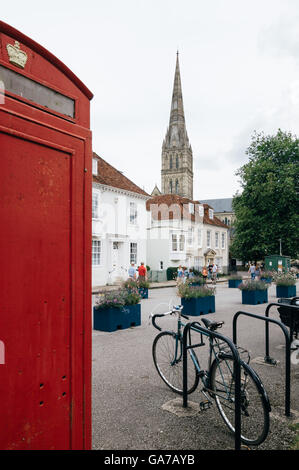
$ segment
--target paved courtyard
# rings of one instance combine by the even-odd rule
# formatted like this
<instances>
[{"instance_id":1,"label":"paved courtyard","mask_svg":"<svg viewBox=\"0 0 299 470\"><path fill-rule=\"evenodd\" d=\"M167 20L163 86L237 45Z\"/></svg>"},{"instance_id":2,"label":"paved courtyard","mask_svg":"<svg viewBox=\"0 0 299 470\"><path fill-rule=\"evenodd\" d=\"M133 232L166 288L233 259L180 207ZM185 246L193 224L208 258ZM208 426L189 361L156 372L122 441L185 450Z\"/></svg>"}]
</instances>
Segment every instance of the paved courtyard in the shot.
<instances>
[{"instance_id":1,"label":"paved courtyard","mask_svg":"<svg viewBox=\"0 0 299 470\"><path fill-rule=\"evenodd\" d=\"M215 406L208 410L183 414L172 412L168 405L180 397L172 392L162 381L155 370L152 358L152 342L157 333L149 321L149 316L152 312L159 313L167 311L169 306L178 304L180 300L176 295L176 287L150 289L148 299L142 300L142 326L107 333L93 330L93 448L107 450L183 450L234 449L234 439L226 427ZM275 366L265 365L262 360L265 354L264 335L264 322L246 317L240 317L238 321L238 344L251 351L251 365L259 374L269 395L272 408L270 416L270 432L266 440L258 449L284 450L289 449L293 442L295 435L292 428L299 420L299 364L291 364L291 418L284 418L285 365L284 360L285 351L283 332L275 325L270 325L270 356L275 358L279 363ZM241 292L237 289L229 289L225 282L217 284L216 295L216 313L210 314L207 318L226 321L220 333L232 338L232 319L235 313L240 310L264 315L266 304L254 306L241 305ZM189 398L190 402L198 404L204 399L198 388ZM202 364L206 364L208 350L206 346L197 350ZM268 302L278 302L275 293L275 286L271 286L268 295ZM172 318L168 317L159 323L169 329L173 322ZM271 315L274 319L280 319L275 306ZM190 317L190 320L197 320L201 317ZM177 406L180 412L180 401Z\"/></svg>"}]
</instances>

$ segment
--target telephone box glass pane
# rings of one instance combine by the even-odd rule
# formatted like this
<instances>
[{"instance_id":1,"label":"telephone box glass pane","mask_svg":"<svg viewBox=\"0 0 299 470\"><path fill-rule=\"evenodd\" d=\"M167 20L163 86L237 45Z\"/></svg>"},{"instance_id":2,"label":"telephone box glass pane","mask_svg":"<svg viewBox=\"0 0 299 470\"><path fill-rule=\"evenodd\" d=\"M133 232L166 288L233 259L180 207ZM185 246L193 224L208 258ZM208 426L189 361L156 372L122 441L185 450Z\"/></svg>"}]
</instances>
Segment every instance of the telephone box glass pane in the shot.
<instances>
[{"instance_id":1,"label":"telephone box glass pane","mask_svg":"<svg viewBox=\"0 0 299 470\"><path fill-rule=\"evenodd\" d=\"M24 76L0 65L0 80L4 85L4 90L48 108L52 110L73 118L75 117L75 101L72 99Z\"/></svg>"}]
</instances>

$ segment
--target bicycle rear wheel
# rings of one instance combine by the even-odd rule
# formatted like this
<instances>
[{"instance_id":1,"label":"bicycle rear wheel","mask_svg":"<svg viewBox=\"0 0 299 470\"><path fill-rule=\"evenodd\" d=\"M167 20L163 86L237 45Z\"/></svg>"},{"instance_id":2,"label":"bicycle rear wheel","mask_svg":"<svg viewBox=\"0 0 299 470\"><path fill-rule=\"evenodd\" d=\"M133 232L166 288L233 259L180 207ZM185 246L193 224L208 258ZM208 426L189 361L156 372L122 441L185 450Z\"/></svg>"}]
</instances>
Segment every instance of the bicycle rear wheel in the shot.
<instances>
[{"instance_id":1,"label":"bicycle rear wheel","mask_svg":"<svg viewBox=\"0 0 299 470\"><path fill-rule=\"evenodd\" d=\"M171 388L175 392L179 394L183 394L183 365L182 340L174 333L163 331L157 335L153 343L152 353L155 366L160 376L167 386ZM199 382L199 378L197 370L191 356L190 350L188 350L187 359L188 378L187 385L188 393L192 393L196 388ZM194 352L192 350L192 353L197 360Z\"/></svg>"},{"instance_id":2,"label":"bicycle rear wheel","mask_svg":"<svg viewBox=\"0 0 299 470\"><path fill-rule=\"evenodd\" d=\"M244 444L251 445L259 445L266 439L269 429L269 413L268 402L265 396L265 392L255 373L246 363L241 363L241 440ZM233 370L234 364L232 359L220 359L218 358L213 361L210 371L210 387L213 392L213 398L215 399L217 407L224 421L230 430L235 433L235 382Z\"/></svg>"}]
</instances>

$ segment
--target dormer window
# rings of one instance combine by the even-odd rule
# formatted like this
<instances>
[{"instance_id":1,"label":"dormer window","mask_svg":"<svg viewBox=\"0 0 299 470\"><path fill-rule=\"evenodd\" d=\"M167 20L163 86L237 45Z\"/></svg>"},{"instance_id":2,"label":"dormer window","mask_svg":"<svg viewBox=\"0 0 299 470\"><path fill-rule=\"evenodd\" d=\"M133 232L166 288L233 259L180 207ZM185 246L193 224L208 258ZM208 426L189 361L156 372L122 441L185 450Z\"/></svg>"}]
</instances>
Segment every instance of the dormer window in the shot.
<instances>
[{"instance_id":1,"label":"dormer window","mask_svg":"<svg viewBox=\"0 0 299 470\"><path fill-rule=\"evenodd\" d=\"M213 219L214 215L214 211L211 209L209 209L209 219Z\"/></svg>"},{"instance_id":2,"label":"dormer window","mask_svg":"<svg viewBox=\"0 0 299 470\"><path fill-rule=\"evenodd\" d=\"M190 214L194 214L194 204L193 203L189 203L189 212Z\"/></svg>"},{"instance_id":3,"label":"dormer window","mask_svg":"<svg viewBox=\"0 0 299 470\"><path fill-rule=\"evenodd\" d=\"M93 159L92 162L92 174L96 176L98 175L98 161L97 159Z\"/></svg>"}]
</instances>

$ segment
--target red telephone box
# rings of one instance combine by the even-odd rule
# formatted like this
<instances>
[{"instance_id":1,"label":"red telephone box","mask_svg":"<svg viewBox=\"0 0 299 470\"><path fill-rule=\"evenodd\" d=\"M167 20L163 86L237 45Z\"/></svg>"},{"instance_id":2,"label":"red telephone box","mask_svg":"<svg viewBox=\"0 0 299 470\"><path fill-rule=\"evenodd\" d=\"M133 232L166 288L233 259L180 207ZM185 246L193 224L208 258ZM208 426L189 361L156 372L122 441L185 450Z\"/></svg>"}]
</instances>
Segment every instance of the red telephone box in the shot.
<instances>
[{"instance_id":1,"label":"red telephone box","mask_svg":"<svg viewBox=\"0 0 299 470\"><path fill-rule=\"evenodd\" d=\"M40 45L0 20L0 83L5 91L5 95L0 94L0 286L0 341L1 345L0 378L0 449L89 449L91 445L91 229L92 153L90 123L90 101L93 95L78 78L60 61Z\"/></svg>"}]
</instances>

